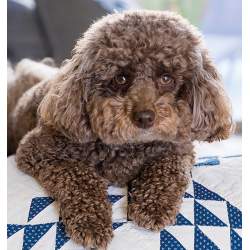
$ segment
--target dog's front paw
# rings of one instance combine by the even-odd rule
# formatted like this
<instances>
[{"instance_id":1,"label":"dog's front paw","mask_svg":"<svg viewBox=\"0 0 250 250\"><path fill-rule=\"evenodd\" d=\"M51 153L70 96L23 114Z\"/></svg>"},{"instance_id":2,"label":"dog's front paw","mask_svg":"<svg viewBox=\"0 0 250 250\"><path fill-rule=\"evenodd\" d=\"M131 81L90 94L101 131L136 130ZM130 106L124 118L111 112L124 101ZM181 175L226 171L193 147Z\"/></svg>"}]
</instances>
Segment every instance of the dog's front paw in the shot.
<instances>
[{"instance_id":1,"label":"dog's front paw","mask_svg":"<svg viewBox=\"0 0 250 250\"><path fill-rule=\"evenodd\" d=\"M74 224L76 225L69 226L68 230L72 240L73 240L77 243L80 244L89 249L94 249L103 250L107 249L107 245L111 240L113 235L112 231L112 227L103 228L98 225L92 226L94 227L89 227L84 225L80 225Z\"/></svg>"},{"instance_id":2,"label":"dog's front paw","mask_svg":"<svg viewBox=\"0 0 250 250\"><path fill-rule=\"evenodd\" d=\"M106 223L104 220L96 218L93 217L92 219L82 220L77 220L79 221L74 220L66 226L66 229L70 236L72 240L73 240L77 243L83 245L84 247L92 249L92 248L97 249L106 249L108 244L111 240L113 235L111 223Z\"/></svg>"},{"instance_id":3,"label":"dog's front paw","mask_svg":"<svg viewBox=\"0 0 250 250\"><path fill-rule=\"evenodd\" d=\"M95 249L102 250L107 249L107 245L111 240L113 236L111 214L110 210L105 212L99 213L90 208L89 210L81 211L81 213L77 212L69 214L68 216L64 214L63 219L64 225L65 223L65 228L72 240L88 249Z\"/></svg>"},{"instance_id":4,"label":"dog's front paw","mask_svg":"<svg viewBox=\"0 0 250 250\"><path fill-rule=\"evenodd\" d=\"M173 207L162 204L152 202L152 203L139 204L137 203L131 203L128 208L128 215L129 219L133 220L138 225L147 229L155 231L159 231L165 227L169 225L174 224L176 220L176 216L179 210L178 207Z\"/></svg>"}]
</instances>

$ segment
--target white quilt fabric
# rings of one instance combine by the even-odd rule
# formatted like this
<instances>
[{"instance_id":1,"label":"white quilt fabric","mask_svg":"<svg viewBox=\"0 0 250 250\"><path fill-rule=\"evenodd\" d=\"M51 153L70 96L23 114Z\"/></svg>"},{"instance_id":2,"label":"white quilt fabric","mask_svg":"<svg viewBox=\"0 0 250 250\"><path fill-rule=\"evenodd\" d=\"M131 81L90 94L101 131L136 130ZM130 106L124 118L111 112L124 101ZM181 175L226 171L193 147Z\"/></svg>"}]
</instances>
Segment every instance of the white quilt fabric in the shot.
<instances>
[{"instance_id":1,"label":"white quilt fabric","mask_svg":"<svg viewBox=\"0 0 250 250\"><path fill-rule=\"evenodd\" d=\"M198 249L220 249L224 250L235 249L242 249L241 236L242 221L241 206L241 155L230 155L226 157L209 156L198 158L192 172L192 181L184 197L183 203L175 225L167 227L159 233L148 231L137 226L132 222L127 220L127 214L126 210L128 201L128 193L126 188L121 188L109 187L109 198L112 203L114 236L113 240L109 246L108 250L174 250L185 249L189 250ZM38 184L34 179L18 170L15 163L14 156L8 158L8 250L79 250L84 248L74 243L65 233L63 223L59 220L57 203L51 198L46 193Z\"/></svg>"}]
</instances>

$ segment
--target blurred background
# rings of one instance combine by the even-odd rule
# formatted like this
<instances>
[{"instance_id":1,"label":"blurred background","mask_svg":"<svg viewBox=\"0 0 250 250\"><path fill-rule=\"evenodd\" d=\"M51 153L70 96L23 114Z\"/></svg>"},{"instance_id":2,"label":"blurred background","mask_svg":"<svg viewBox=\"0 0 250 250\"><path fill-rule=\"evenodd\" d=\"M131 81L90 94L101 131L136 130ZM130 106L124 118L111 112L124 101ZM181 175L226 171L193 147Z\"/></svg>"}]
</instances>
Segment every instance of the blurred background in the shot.
<instances>
[{"instance_id":1,"label":"blurred background","mask_svg":"<svg viewBox=\"0 0 250 250\"><path fill-rule=\"evenodd\" d=\"M225 85L232 101L233 113L234 120L241 125L241 36L242 32L241 27L241 0L76 0L72 1L66 0L8 0L8 60L14 64L21 59L26 57L39 60L45 57L52 57L59 65L64 59L69 57L75 42L94 20L108 13L130 9L139 9L170 10L176 11L185 17L193 24L199 27L204 36L207 46L210 50L213 58L224 80ZM239 131L242 126L238 126Z\"/></svg>"}]
</instances>

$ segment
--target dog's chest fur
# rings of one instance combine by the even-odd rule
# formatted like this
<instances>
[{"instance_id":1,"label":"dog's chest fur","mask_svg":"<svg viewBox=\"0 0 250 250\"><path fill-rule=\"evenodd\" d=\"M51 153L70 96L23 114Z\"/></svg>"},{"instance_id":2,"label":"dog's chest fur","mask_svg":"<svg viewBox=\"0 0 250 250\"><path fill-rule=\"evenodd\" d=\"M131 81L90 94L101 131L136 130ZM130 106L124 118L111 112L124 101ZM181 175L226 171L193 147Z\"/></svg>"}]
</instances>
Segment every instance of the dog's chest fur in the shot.
<instances>
[{"instance_id":1,"label":"dog's chest fur","mask_svg":"<svg viewBox=\"0 0 250 250\"><path fill-rule=\"evenodd\" d=\"M93 161L94 164L101 175L109 180L111 183L119 185L124 185L138 174L145 163L150 161L165 154L168 151L170 146L169 143L151 142L153 143L139 144L134 145L112 146L108 146L102 143L96 143L96 147L94 151L90 155L89 161Z\"/></svg>"},{"instance_id":2,"label":"dog's chest fur","mask_svg":"<svg viewBox=\"0 0 250 250\"><path fill-rule=\"evenodd\" d=\"M107 145L99 141L83 144L80 148L76 149L76 146L71 152L72 146L68 148L67 157L74 158L83 161L89 166L96 168L97 172L102 176L107 179L110 183L121 186L126 185L126 183L137 176L145 163L153 160L158 157L163 157L165 154L170 152L173 147L171 143L156 142L152 142L143 144L126 144L121 146L111 145Z\"/></svg>"}]
</instances>

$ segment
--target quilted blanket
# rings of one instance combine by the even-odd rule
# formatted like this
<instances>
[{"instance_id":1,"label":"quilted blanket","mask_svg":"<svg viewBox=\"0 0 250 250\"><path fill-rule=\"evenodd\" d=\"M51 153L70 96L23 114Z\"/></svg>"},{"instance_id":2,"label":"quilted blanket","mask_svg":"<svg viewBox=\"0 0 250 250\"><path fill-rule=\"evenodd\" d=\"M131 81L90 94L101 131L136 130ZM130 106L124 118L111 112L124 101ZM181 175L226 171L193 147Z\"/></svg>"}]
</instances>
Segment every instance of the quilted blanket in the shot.
<instances>
[{"instance_id":1,"label":"quilted blanket","mask_svg":"<svg viewBox=\"0 0 250 250\"><path fill-rule=\"evenodd\" d=\"M224 157L210 156L198 158L192 172L192 181L183 199L183 203L180 212L177 217L175 225L168 226L160 232L152 232L139 227L127 219L127 207L129 190L126 188L109 187L108 194L108 198L112 204L114 237L107 250L173 250L185 249L189 250L198 249L220 249L224 250L235 249L242 249L241 231L242 227L241 198L241 155L232 155ZM7 228L8 246L8 250L30 250L82 250L83 247L74 243L65 232L64 227L60 219L58 211L57 203L50 197L46 193L34 179L18 170L15 163L14 156L8 158L8 224Z\"/></svg>"}]
</instances>

